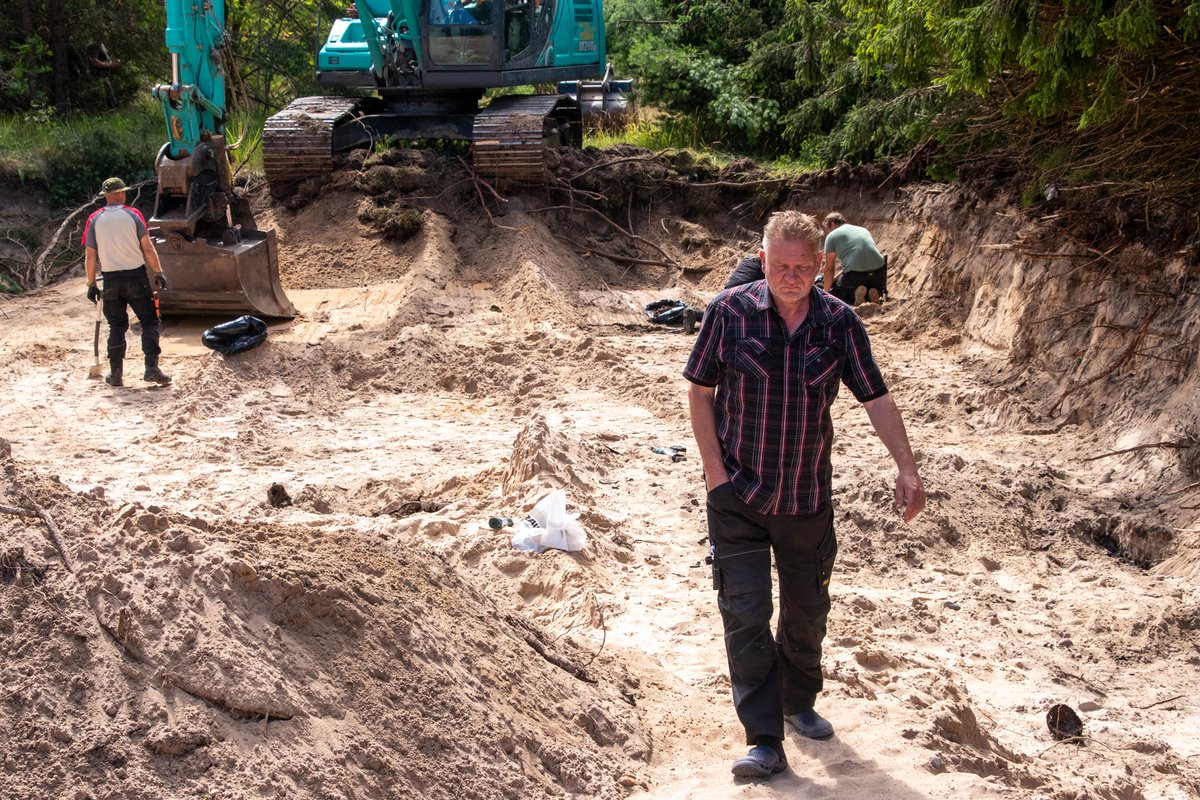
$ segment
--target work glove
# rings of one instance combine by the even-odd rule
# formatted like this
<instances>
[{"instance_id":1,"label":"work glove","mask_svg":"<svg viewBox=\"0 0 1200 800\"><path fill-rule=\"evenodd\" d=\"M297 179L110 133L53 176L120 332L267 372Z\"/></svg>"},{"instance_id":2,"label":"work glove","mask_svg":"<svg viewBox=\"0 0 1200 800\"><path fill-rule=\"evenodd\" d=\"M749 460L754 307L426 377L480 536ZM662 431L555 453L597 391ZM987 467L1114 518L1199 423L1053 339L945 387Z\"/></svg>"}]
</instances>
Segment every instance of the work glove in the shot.
<instances>
[{"instance_id":1,"label":"work glove","mask_svg":"<svg viewBox=\"0 0 1200 800\"><path fill-rule=\"evenodd\" d=\"M162 272L157 272L154 276L155 285L157 290L164 291L167 289L167 282L165 276Z\"/></svg>"},{"instance_id":2,"label":"work glove","mask_svg":"<svg viewBox=\"0 0 1200 800\"><path fill-rule=\"evenodd\" d=\"M96 283L95 282L87 283L87 299L95 304L100 299L101 293Z\"/></svg>"}]
</instances>

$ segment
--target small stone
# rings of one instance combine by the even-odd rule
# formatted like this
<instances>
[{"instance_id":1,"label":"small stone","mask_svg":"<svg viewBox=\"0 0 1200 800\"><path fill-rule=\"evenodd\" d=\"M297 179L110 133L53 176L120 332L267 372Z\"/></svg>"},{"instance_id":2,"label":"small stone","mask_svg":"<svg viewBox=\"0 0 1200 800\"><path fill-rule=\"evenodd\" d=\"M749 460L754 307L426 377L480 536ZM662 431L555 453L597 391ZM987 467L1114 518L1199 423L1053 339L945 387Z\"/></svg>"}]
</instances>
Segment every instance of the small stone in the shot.
<instances>
[{"instance_id":1,"label":"small stone","mask_svg":"<svg viewBox=\"0 0 1200 800\"><path fill-rule=\"evenodd\" d=\"M936 754L930 758L929 765L932 772L939 773L945 770L945 766L944 761L940 754Z\"/></svg>"},{"instance_id":2,"label":"small stone","mask_svg":"<svg viewBox=\"0 0 1200 800\"><path fill-rule=\"evenodd\" d=\"M1094 712L1100 710L1101 706L1096 702L1088 700L1080 703L1079 707L1080 711L1087 712Z\"/></svg>"},{"instance_id":3,"label":"small stone","mask_svg":"<svg viewBox=\"0 0 1200 800\"><path fill-rule=\"evenodd\" d=\"M229 568L232 573L246 580L254 580L257 576L257 571L253 566L241 559L234 559L229 564Z\"/></svg>"},{"instance_id":4,"label":"small stone","mask_svg":"<svg viewBox=\"0 0 1200 800\"><path fill-rule=\"evenodd\" d=\"M1058 647L1064 649L1073 647L1073 641L1069 638L1064 638L1058 642Z\"/></svg>"}]
</instances>

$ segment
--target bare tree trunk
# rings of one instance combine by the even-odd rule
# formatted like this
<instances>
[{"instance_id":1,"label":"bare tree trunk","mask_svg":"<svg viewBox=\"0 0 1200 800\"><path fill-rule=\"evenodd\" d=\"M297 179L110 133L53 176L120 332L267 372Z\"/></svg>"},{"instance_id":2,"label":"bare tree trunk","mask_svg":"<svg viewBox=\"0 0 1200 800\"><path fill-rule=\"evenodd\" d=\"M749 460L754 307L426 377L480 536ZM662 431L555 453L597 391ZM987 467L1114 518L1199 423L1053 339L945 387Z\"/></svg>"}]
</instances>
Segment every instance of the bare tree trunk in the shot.
<instances>
[{"instance_id":1,"label":"bare tree trunk","mask_svg":"<svg viewBox=\"0 0 1200 800\"><path fill-rule=\"evenodd\" d=\"M21 29L23 38L27 41L35 35L34 17L32 0L22 0L21 7ZM37 80L32 78L27 81L27 102L31 106L37 95ZM27 62L26 67L31 69L34 65Z\"/></svg>"},{"instance_id":2,"label":"bare tree trunk","mask_svg":"<svg viewBox=\"0 0 1200 800\"><path fill-rule=\"evenodd\" d=\"M50 45L52 50L53 60L52 82L54 104L59 114L69 113L71 106L69 88L69 58L68 53L69 41L63 0L49 0L48 7L51 35Z\"/></svg>"}]
</instances>

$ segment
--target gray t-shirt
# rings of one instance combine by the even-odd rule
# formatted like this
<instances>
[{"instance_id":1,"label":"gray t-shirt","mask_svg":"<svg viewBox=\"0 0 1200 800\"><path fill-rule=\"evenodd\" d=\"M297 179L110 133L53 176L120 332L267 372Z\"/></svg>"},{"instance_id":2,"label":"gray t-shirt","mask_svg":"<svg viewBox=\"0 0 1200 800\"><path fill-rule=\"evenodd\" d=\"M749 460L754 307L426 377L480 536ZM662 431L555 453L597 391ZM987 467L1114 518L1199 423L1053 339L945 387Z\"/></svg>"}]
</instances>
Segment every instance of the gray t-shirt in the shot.
<instances>
[{"instance_id":1,"label":"gray t-shirt","mask_svg":"<svg viewBox=\"0 0 1200 800\"><path fill-rule=\"evenodd\" d=\"M834 253L841 262L843 271L848 272L868 272L878 269L884 265L884 260L870 232L863 227L849 224L842 224L825 236L824 253Z\"/></svg>"},{"instance_id":2,"label":"gray t-shirt","mask_svg":"<svg viewBox=\"0 0 1200 800\"><path fill-rule=\"evenodd\" d=\"M147 235L147 228L143 217L136 209L120 204L106 206L92 215L87 222L84 238L84 246L96 249L102 272L109 273L131 270L142 267L145 262L140 239Z\"/></svg>"}]
</instances>

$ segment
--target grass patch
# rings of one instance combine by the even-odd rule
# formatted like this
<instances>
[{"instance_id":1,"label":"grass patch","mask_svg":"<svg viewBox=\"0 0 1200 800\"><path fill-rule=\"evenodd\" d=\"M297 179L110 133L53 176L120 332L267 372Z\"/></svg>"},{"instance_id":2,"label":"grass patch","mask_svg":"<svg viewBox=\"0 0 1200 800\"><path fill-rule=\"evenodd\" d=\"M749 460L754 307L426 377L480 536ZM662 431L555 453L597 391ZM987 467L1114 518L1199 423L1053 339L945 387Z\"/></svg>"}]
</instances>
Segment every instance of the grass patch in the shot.
<instances>
[{"instance_id":1,"label":"grass patch","mask_svg":"<svg viewBox=\"0 0 1200 800\"><path fill-rule=\"evenodd\" d=\"M695 122L670 115L660 115L643 111L635 116L634 120L624 128L586 131L584 145L602 148L618 144L624 144L652 150L674 149L681 150L691 150L713 154L717 153L704 138Z\"/></svg>"},{"instance_id":2,"label":"grass patch","mask_svg":"<svg viewBox=\"0 0 1200 800\"><path fill-rule=\"evenodd\" d=\"M226 123L226 145L233 157L233 168L235 175L248 173L263 175L262 135L268 113L262 110L251 112L239 111L232 114Z\"/></svg>"},{"instance_id":3,"label":"grass patch","mask_svg":"<svg viewBox=\"0 0 1200 800\"><path fill-rule=\"evenodd\" d=\"M94 195L105 178L119 175L129 184L153 177L155 155L166 139L161 107L147 97L128 107L99 114L74 114L64 117L41 118L28 115L16 115L0 118L0 152L4 153L0 173L21 183L35 182L44 185L52 204L62 207L78 205Z\"/></svg>"}]
</instances>

